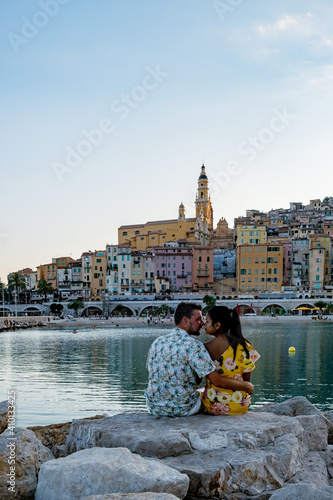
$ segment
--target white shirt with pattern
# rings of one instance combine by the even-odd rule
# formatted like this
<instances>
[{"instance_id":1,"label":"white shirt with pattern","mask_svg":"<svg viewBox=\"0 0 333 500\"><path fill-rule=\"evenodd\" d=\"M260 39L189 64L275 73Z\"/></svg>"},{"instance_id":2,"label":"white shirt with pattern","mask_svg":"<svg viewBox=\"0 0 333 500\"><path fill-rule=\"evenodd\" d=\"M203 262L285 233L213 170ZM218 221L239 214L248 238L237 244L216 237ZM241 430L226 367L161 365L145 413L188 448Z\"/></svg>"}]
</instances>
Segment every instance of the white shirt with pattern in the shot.
<instances>
[{"instance_id":1,"label":"white shirt with pattern","mask_svg":"<svg viewBox=\"0 0 333 500\"><path fill-rule=\"evenodd\" d=\"M148 411L152 414L158 416L187 416L198 402L198 378L202 378L217 369L203 344L198 340L193 338L183 329L177 327L168 334L157 338L150 347L147 360L147 367L149 375L148 387L145 393Z\"/></svg>"}]
</instances>

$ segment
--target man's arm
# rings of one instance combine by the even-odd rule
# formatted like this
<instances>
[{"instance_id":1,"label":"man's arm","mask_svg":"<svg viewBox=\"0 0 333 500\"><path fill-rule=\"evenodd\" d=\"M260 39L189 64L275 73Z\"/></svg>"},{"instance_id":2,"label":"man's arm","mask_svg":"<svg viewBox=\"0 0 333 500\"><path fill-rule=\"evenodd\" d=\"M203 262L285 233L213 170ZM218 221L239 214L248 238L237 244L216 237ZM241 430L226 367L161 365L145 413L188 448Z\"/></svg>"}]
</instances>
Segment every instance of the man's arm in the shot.
<instances>
[{"instance_id":1,"label":"man's arm","mask_svg":"<svg viewBox=\"0 0 333 500\"><path fill-rule=\"evenodd\" d=\"M241 381L226 377L221 375L216 371L214 371L205 376L214 386L219 387L230 390L240 390L248 392L251 396L254 390L253 384L248 381Z\"/></svg>"}]
</instances>

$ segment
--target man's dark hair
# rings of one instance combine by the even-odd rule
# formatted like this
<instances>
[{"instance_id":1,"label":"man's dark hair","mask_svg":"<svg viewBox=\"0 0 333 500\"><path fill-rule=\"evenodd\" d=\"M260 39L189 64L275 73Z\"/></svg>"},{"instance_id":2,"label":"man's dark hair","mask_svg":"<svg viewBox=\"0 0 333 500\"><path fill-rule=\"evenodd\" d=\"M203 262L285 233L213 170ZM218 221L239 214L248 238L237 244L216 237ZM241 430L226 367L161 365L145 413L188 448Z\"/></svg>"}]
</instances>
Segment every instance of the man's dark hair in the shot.
<instances>
[{"instance_id":1,"label":"man's dark hair","mask_svg":"<svg viewBox=\"0 0 333 500\"><path fill-rule=\"evenodd\" d=\"M198 304L194 303L180 302L182 303L179 303L175 311L174 316L175 325L177 325L182 321L183 317L185 317L190 318L193 314L195 310L199 310L200 311L202 310L202 306Z\"/></svg>"}]
</instances>

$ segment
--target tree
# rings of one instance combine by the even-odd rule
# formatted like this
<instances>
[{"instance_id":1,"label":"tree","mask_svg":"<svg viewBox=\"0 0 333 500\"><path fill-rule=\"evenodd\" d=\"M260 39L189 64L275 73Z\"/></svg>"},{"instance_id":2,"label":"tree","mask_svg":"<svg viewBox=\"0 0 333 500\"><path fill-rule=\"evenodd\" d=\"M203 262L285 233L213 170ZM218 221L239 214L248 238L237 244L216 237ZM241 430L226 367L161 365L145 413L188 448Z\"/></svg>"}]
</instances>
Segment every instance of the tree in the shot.
<instances>
[{"instance_id":1,"label":"tree","mask_svg":"<svg viewBox=\"0 0 333 500\"><path fill-rule=\"evenodd\" d=\"M9 291L15 290L15 295L16 299L16 303L19 297L19 292L22 290L26 290L26 284L24 276L16 272L16 273L11 274L8 279L8 287Z\"/></svg>"},{"instance_id":2,"label":"tree","mask_svg":"<svg viewBox=\"0 0 333 500\"><path fill-rule=\"evenodd\" d=\"M45 300L47 300L47 295L53 293L54 290L52 284L48 282L44 279L40 279L38 283L37 288L40 294L45 296Z\"/></svg>"},{"instance_id":3,"label":"tree","mask_svg":"<svg viewBox=\"0 0 333 500\"><path fill-rule=\"evenodd\" d=\"M216 305L216 300L215 296L210 295L206 295L203 297L203 301L206 306L204 309L205 312Z\"/></svg>"},{"instance_id":4,"label":"tree","mask_svg":"<svg viewBox=\"0 0 333 500\"><path fill-rule=\"evenodd\" d=\"M63 305L59 303L52 303L50 306L50 310L52 314L59 315L63 309Z\"/></svg>"},{"instance_id":5,"label":"tree","mask_svg":"<svg viewBox=\"0 0 333 500\"><path fill-rule=\"evenodd\" d=\"M74 300L67 305L68 309L73 309L75 312L77 316L79 310L84 308L84 303L83 301L79 299L76 299Z\"/></svg>"},{"instance_id":6,"label":"tree","mask_svg":"<svg viewBox=\"0 0 333 500\"><path fill-rule=\"evenodd\" d=\"M327 303L325 309L328 314L332 313L333 311L333 303L331 302L329 303Z\"/></svg>"},{"instance_id":7,"label":"tree","mask_svg":"<svg viewBox=\"0 0 333 500\"><path fill-rule=\"evenodd\" d=\"M316 302L315 301L314 306L319 308L320 310L320 314L322 317L323 311L323 310L326 306L326 303L324 301L320 300Z\"/></svg>"}]
</instances>

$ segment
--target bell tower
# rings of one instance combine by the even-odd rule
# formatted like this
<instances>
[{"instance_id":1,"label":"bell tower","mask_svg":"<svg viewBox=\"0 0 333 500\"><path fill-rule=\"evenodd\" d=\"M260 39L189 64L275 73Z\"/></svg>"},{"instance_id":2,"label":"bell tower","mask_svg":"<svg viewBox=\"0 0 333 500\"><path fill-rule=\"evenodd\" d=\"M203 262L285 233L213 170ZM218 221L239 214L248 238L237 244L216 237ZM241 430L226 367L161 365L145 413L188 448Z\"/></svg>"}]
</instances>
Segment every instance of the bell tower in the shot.
<instances>
[{"instance_id":1,"label":"bell tower","mask_svg":"<svg viewBox=\"0 0 333 500\"><path fill-rule=\"evenodd\" d=\"M210 197L209 193L208 180L205 169L204 163L201 168L200 175L198 179L198 186L196 195L195 206L195 210L196 218L200 217L204 220L207 225L207 228L209 232L213 231L213 211Z\"/></svg>"},{"instance_id":2,"label":"bell tower","mask_svg":"<svg viewBox=\"0 0 333 500\"><path fill-rule=\"evenodd\" d=\"M184 220L185 220L185 207L181 201L181 204L179 206L178 215L178 219L179 221Z\"/></svg>"}]
</instances>

